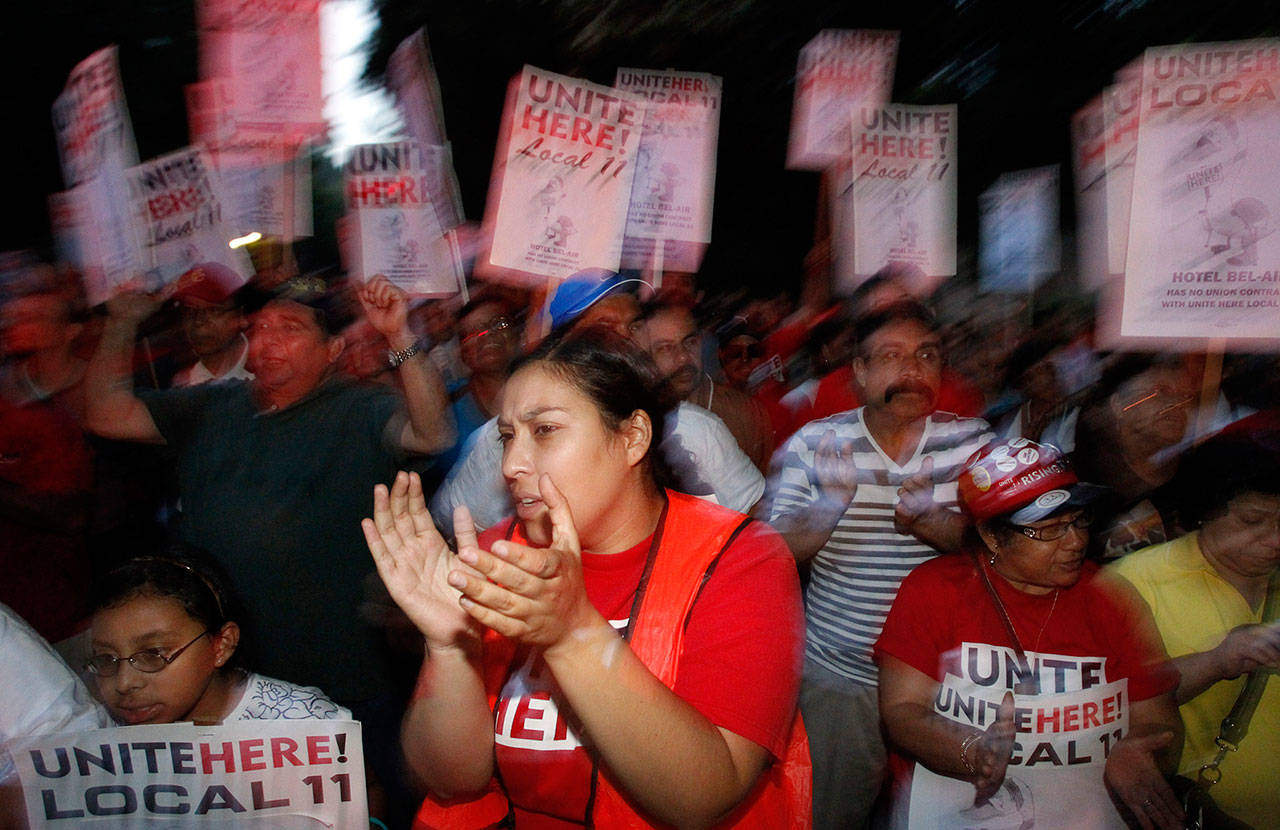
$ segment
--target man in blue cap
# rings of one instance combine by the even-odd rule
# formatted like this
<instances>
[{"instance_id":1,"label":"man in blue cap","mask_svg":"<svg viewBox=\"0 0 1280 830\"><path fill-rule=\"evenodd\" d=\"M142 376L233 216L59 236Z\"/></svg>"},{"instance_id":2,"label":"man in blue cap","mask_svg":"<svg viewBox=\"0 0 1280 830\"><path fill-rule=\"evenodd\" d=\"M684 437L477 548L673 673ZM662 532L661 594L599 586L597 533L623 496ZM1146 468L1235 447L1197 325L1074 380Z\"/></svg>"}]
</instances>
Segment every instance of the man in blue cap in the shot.
<instances>
[{"instance_id":1,"label":"man in blue cap","mask_svg":"<svg viewBox=\"0 0 1280 830\"><path fill-rule=\"evenodd\" d=\"M708 410L683 402L668 415L667 435L662 448L685 492L711 499L740 512L748 512L764 493L764 477L741 450L723 422ZM513 512L510 498L501 473L501 444L498 439L495 418L473 433L458 461L431 501L431 512L438 526L451 528L453 508L462 503L468 507L478 527L488 527ZM577 327L606 326L633 340L641 325L639 303L629 289L646 283L638 279L628 279L605 269L589 269L575 273L558 287L548 306L553 334Z\"/></svg>"}]
</instances>

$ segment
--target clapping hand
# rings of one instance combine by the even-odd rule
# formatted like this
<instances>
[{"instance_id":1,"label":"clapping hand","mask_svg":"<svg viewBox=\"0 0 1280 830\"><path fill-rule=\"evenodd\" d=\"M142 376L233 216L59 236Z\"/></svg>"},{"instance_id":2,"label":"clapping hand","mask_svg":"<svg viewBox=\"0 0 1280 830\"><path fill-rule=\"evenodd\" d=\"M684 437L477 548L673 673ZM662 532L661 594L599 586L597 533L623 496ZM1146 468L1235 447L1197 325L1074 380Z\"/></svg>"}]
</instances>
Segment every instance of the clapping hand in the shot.
<instances>
[{"instance_id":1,"label":"clapping hand","mask_svg":"<svg viewBox=\"0 0 1280 830\"><path fill-rule=\"evenodd\" d=\"M425 637L429 649L458 647L466 638L479 638L480 628L460 604L460 592L449 584L450 570L470 570L454 556L436 529L427 509L419 475L400 471L390 491L381 483L374 489L374 518L362 520L362 529L379 574L390 595ZM454 528L460 550L478 549L474 525L466 508L461 506L454 513Z\"/></svg>"},{"instance_id":2,"label":"clapping hand","mask_svg":"<svg viewBox=\"0 0 1280 830\"><path fill-rule=\"evenodd\" d=\"M449 575L449 585L462 593L461 606L477 621L503 635L523 643L550 649L563 642L572 632L583 631L601 619L588 600L583 582L580 544L568 503L546 473L539 478L539 493L548 510L551 526L551 541L547 548L538 548L507 541L494 542L490 553L472 545L459 547L459 558L475 571L469 574L456 570Z\"/></svg>"}]
</instances>

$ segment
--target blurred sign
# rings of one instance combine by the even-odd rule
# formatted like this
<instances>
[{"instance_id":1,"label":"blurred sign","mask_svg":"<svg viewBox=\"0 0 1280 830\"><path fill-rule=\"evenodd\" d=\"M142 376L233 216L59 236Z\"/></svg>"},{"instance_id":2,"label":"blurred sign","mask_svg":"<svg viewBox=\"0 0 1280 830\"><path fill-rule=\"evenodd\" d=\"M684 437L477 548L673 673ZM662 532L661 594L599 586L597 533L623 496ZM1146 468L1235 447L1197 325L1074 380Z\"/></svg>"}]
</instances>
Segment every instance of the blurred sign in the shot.
<instances>
[{"instance_id":1,"label":"blurred sign","mask_svg":"<svg viewBox=\"0 0 1280 830\"><path fill-rule=\"evenodd\" d=\"M1087 290L1100 288L1107 281L1107 250L1108 242L1106 141L1107 137L1104 113L1104 98L1100 95L1072 116L1071 125L1073 156L1073 178L1076 212L1077 269L1082 287Z\"/></svg>"},{"instance_id":2,"label":"blurred sign","mask_svg":"<svg viewBox=\"0 0 1280 830\"><path fill-rule=\"evenodd\" d=\"M381 273L409 293L423 295L447 295L457 293L464 276L454 245L440 228L432 207L427 160L414 141L359 145L352 148L344 169L348 221L344 223L345 244L352 257L347 268L361 281Z\"/></svg>"},{"instance_id":3,"label":"blurred sign","mask_svg":"<svg viewBox=\"0 0 1280 830\"><path fill-rule=\"evenodd\" d=\"M853 285L891 264L901 273L919 275L910 290L924 296L943 278L956 274L957 108L953 105L927 107L889 104L857 109L852 115L852 163L838 180L850 191L850 200L841 208L842 232L835 240L839 250L836 261L852 265ZM847 274L840 281L843 289L849 281Z\"/></svg>"},{"instance_id":4,"label":"blurred sign","mask_svg":"<svg viewBox=\"0 0 1280 830\"><path fill-rule=\"evenodd\" d=\"M1139 78L1126 77L1103 91L1103 111L1106 140L1105 149L1106 172L1105 176L1107 261L1108 274L1114 276L1124 274L1127 250L1138 134L1138 114L1141 85Z\"/></svg>"},{"instance_id":5,"label":"blurred sign","mask_svg":"<svg viewBox=\"0 0 1280 830\"><path fill-rule=\"evenodd\" d=\"M788 169L821 170L847 156L850 144L849 129L850 113L860 106L874 107L888 102L891 96L899 39L899 32L891 31L827 29L822 31L800 50L787 159Z\"/></svg>"},{"instance_id":6,"label":"blurred sign","mask_svg":"<svg viewBox=\"0 0 1280 830\"><path fill-rule=\"evenodd\" d=\"M1059 202L1059 167L1054 165L1002 174L979 198L980 220L979 272L981 289L985 291L1023 293L1032 291L1048 276L1060 269Z\"/></svg>"},{"instance_id":7,"label":"blurred sign","mask_svg":"<svg viewBox=\"0 0 1280 830\"><path fill-rule=\"evenodd\" d=\"M319 11L320 0L291 0L287 2L246 3L241 0L201 0L197 6L200 35L201 79L226 79L231 114L236 125L280 129L296 139L316 137L324 133Z\"/></svg>"},{"instance_id":8,"label":"blurred sign","mask_svg":"<svg viewBox=\"0 0 1280 830\"><path fill-rule=\"evenodd\" d=\"M586 267L618 269L645 111L645 102L610 88L526 66L509 91L485 219L486 233L492 244L486 261L477 261L477 269L490 275L527 281L532 277L564 278Z\"/></svg>"},{"instance_id":9,"label":"blurred sign","mask_svg":"<svg viewBox=\"0 0 1280 830\"><path fill-rule=\"evenodd\" d=\"M1149 49L1144 56L1140 120L1120 335L1187 338L1280 338L1280 238L1274 234L1280 204L1280 157L1275 140L1280 133L1280 41L1245 41L1229 43L1197 44Z\"/></svg>"},{"instance_id":10,"label":"blurred sign","mask_svg":"<svg viewBox=\"0 0 1280 830\"><path fill-rule=\"evenodd\" d=\"M363 827L369 824L360 723L328 720L256 720L216 726L181 724L130 726L40 738L15 749L13 754L30 825L35 830L51 828L109 827L114 828L261 826L274 828Z\"/></svg>"},{"instance_id":11,"label":"blurred sign","mask_svg":"<svg viewBox=\"0 0 1280 830\"><path fill-rule=\"evenodd\" d=\"M410 137L418 143L427 164L427 179L438 224L447 232L462 223L464 214L452 160L451 147L447 139L440 91L425 29L420 29L401 43L389 58L387 70L387 84L396 97L399 110L406 123Z\"/></svg>"},{"instance_id":12,"label":"blurred sign","mask_svg":"<svg viewBox=\"0 0 1280 830\"><path fill-rule=\"evenodd\" d=\"M636 171L631 193L621 264L623 268L652 268L696 272L711 236L722 79L714 75L688 72L619 68L614 82L617 89L649 100L635 162Z\"/></svg>"},{"instance_id":13,"label":"blurred sign","mask_svg":"<svg viewBox=\"0 0 1280 830\"><path fill-rule=\"evenodd\" d=\"M154 281L167 285L196 264L210 261L222 263L243 277L252 272L247 255L242 249L231 249L227 243L237 235L229 220L217 177L205 151L189 147L135 166L127 171L131 211L143 256L143 265Z\"/></svg>"},{"instance_id":14,"label":"blurred sign","mask_svg":"<svg viewBox=\"0 0 1280 830\"><path fill-rule=\"evenodd\" d=\"M53 104L53 121L65 184L70 188L89 180L104 167L119 169L138 163L137 152L123 91L115 45L95 52L72 69L63 91Z\"/></svg>"},{"instance_id":15,"label":"blurred sign","mask_svg":"<svg viewBox=\"0 0 1280 830\"><path fill-rule=\"evenodd\" d=\"M279 129L238 125L232 111L226 79L211 79L186 86L186 93L191 141L207 150L217 169L229 213L229 220L238 236L254 232L290 241L313 234L312 216L311 162L307 147Z\"/></svg>"}]
</instances>

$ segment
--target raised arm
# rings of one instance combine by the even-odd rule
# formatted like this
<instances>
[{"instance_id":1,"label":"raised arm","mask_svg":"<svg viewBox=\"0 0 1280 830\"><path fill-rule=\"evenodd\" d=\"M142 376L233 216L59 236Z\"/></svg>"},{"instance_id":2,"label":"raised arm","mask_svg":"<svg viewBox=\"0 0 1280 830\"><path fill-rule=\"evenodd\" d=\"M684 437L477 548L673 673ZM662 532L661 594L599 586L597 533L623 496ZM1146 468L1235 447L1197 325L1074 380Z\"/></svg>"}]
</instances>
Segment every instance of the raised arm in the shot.
<instances>
[{"instance_id":1,"label":"raised arm","mask_svg":"<svg viewBox=\"0 0 1280 830\"><path fill-rule=\"evenodd\" d=\"M1176 703L1181 704L1190 701L1218 682L1234 678L1262 667L1280 670L1280 623L1241 626L1230 631L1215 648L1186 655L1171 660L1180 675L1180 683L1176 691Z\"/></svg>"},{"instance_id":2,"label":"raised arm","mask_svg":"<svg viewBox=\"0 0 1280 830\"><path fill-rule=\"evenodd\" d=\"M543 658L584 732L619 785L647 813L663 822L683 827L707 826L736 806L749 791L768 759L768 751L753 742L717 726L657 679L588 601L583 584L580 548L567 503L545 474L539 483L541 495L551 514L553 533L550 548L539 549L508 542L496 542L491 553L472 548L460 549L459 558L476 568L478 575L462 576L455 571L453 584L464 592L464 606L479 622L523 643L543 648Z\"/></svg>"},{"instance_id":3,"label":"raised arm","mask_svg":"<svg viewBox=\"0 0 1280 830\"><path fill-rule=\"evenodd\" d=\"M139 324L159 308L160 300L149 295L131 291L120 293L106 303L108 315L97 350L89 362L85 378L86 404L86 427L95 433L106 438L163 443L164 439L146 407L134 393L132 379L134 345Z\"/></svg>"},{"instance_id":4,"label":"raised arm","mask_svg":"<svg viewBox=\"0 0 1280 830\"><path fill-rule=\"evenodd\" d=\"M481 791L493 776L493 724L480 673L481 645L480 629L459 606L460 593L447 583L450 569L466 567L458 562L436 530L427 511L418 475L400 472L391 490L379 484L374 491L374 518L362 521L365 538L388 592L424 635L426 650L418 684L402 724L401 741L409 769L422 784L443 798ZM475 533L465 508L458 509L454 527L463 550L476 545Z\"/></svg>"},{"instance_id":5,"label":"raised arm","mask_svg":"<svg viewBox=\"0 0 1280 830\"><path fill-rule=\"evenodd\" d=\"M434 454L449 448L458 439L446 389L438 369L424 352L420 351L400 362L398 370L403 387L408 419L399 438L401 448L411 453ZM417 341L407 322L408 303L406 294L380 274L360 288L359 296L367 318L374 328L386 338L392 350L402 352L411 349Z\"/></svg>"}]
</instances>

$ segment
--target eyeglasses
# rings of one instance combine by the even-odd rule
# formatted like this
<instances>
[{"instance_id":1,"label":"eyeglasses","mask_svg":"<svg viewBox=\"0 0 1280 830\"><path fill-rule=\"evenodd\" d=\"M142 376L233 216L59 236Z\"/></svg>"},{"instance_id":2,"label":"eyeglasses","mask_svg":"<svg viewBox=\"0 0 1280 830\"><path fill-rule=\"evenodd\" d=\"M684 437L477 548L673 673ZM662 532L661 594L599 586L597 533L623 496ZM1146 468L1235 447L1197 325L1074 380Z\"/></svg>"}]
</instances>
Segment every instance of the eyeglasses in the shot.
<instances>
[{"instance_id":1,"label":"eyeglasses","mask_svg":"<svg viewBox=\"0 0 1280 830\"><path fill-rule=\"evenodd\" d=\"M1041 541L1054 541L1065 536L1069 528L1087 529L1092 523L1094 518L1091 513L1083 512L1073 519L1059 522L1049 525L1038 527L1033 527L1022 525L1014 524L1010 525L1032 540Z\"/></svg>"},{"instance_id":2,"label":"eyeglasses","mask_svg":"<svg viewBox=\"0 0 1280 830\"><path fill-rule=\"evenodd\" d=\"M128 662L137 670L146 673L155 673L162 670L174 661L191 646L205 636L212 633L206 629L189 642L166 657L157 649L141 650L127 657L122 658L107 654L96 655L86 662L85 668L93 674L103 677L112 677L116 675L122 662Z\"/></svg>"},{"instance_id":3,"label":"eyeglasses","mask_svg":"<svg viewBox=\"0 0 1280 830\"><path fill-rule=\"evenodd\" d=\"M473 332L462 337L460 343L464 343L491 335L506 334L512 325L505 317L500 317L491 321L486 328Z\"/></svg>"},{"instance_id":4,"label":"eyeglasses","mask_svg":"<svg viewBox=\"0 0 1280 830\"><path fill-rule=\"evenodd\" d=\"M875 352L869 356L868 361L881 366L889 366L900 367L915 361L926 367L932 367L939 366L941 362L941 354L938 346L923 346L912 353L896 349L887 349Z\"/></svg>"}]
</instances>

